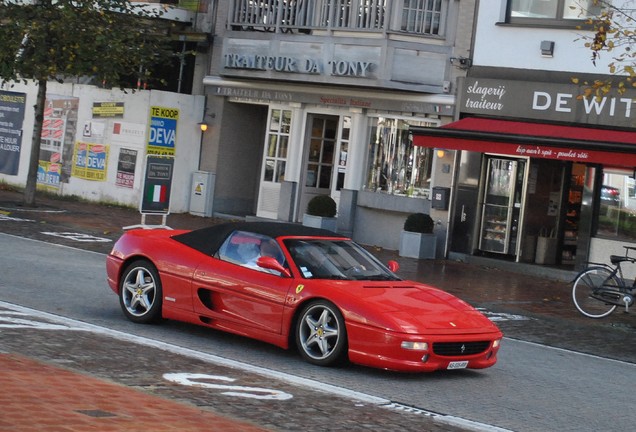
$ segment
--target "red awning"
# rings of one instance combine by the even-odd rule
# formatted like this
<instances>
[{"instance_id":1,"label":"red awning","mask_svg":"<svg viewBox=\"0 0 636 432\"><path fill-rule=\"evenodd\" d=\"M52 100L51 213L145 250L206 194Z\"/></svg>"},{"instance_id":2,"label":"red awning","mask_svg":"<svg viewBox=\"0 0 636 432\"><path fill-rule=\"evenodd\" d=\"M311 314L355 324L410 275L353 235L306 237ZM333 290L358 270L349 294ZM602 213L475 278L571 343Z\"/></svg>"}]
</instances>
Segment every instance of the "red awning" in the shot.
<instances>
[{"instance_id":1,"label":"red awning","mask_svg":"<svg viewBox=\"0 0 636 432\"><path fill-rule=\"evenodd\" d=\"M438 128L410 127L415 145L453 150L465 150L478 152L543 158L586 163L597 163L609 166L636 168L636 132L619 131L547 124L469 117Z\"/></svg>"}]
</instances>

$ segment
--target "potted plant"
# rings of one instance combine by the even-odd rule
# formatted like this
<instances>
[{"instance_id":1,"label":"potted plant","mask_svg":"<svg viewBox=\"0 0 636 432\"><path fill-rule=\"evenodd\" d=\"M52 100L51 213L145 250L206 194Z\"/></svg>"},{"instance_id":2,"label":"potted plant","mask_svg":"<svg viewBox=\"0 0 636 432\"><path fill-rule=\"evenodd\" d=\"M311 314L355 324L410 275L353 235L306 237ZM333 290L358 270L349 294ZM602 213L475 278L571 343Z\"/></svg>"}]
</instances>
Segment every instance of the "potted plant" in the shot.
<instances>
[{"instance_id":1,"label":"potted plant","mask_svg":"<svg viewBox=\"0 0 636 432\"><path fill-rule=\"evenodd\" d=\"M430 215L422 213L413 213L406 218L400 240L399 256L422 259L434 259L436 255L436 235L432 232L435 224Z\"/></svg>"},{"instance_id":2,"label":"potted plant","mask_svg":"<svg viewBox=\"0 0 636 432\"><path fill-rule=\"evenodd\" d=\"M327 229L332 231L336 231L336 221L337 206L335 201L328 195L316 195L308 203L306 211L303 217L303 225L313 227Z\"/></svg>"}]
</instances>

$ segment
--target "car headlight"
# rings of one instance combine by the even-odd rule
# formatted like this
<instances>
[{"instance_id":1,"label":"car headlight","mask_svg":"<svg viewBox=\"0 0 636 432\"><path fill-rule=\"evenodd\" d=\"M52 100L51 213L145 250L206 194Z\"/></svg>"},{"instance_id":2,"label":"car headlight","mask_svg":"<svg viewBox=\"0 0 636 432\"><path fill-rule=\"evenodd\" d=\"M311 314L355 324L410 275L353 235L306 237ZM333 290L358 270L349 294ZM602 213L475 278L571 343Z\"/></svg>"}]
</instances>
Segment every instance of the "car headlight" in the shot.
<instances>
[{"instance_id":1,"label":"car headlight","mask_svg":"<svg viewBox=\"0 0 636 432\"><path fill-rule=\"evenodd\" d=\"M428 343L426 342L406 341L401 342L401 348L409 350L424 351L428 351Z\"/></svg>"},{"instance_id":2,"label":"car headlight","mask_svg":"<svg viewBox=\"0 0 636 432\"><path fill-rule=\"evenodd\" d=\"M493 343L493 348L498 348L500 346L501 340L502 339L496 339Z\"/></svg>"}]
</instances>

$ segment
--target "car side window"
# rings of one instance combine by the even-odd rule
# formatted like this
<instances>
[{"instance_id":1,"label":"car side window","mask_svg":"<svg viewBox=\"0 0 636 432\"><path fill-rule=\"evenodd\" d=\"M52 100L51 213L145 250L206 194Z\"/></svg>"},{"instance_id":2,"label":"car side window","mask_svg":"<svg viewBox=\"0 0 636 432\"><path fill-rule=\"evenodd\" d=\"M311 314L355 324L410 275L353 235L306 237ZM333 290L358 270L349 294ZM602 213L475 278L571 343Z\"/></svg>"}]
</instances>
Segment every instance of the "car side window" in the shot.
<instances>
[{"instance_id":1,"label":"car side window","mask_svg":"<svg viewBox=\"0 0 636 432\"><path fill-rule=\"evenodd\" d=\"M279 245L273 238L258 234L242 231L235 231L230 235L219 249L218 254L218 258L224 261L230 262L241 266L268 273L280 275L278 271L262 268L257 265L257 260L262 256L269 256L275 258L281 265L285 266L285 260L284 255Z\"/></svg>"}]
</instances>

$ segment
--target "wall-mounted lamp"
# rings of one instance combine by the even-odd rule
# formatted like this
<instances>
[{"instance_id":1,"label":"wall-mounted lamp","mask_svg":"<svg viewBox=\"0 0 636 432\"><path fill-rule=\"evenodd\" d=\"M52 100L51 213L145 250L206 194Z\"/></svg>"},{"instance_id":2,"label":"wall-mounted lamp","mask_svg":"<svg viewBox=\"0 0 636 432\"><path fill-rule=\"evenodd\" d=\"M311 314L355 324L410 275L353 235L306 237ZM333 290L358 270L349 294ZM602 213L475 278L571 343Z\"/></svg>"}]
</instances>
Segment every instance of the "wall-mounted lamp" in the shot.
<instances>
[{"instance_id":1,"label":"wall-mounted lamp","mask_svg":"<svg viewBox=\"0 0 636 432\"><path fill-rule=\"evenodd\" d=\"M460 69L467 69L471 67L472 65L472 59L460 56L461 57L451 57L450 59L450 63L454 66L459 68Z\"/></svg>"},{"instance_id":2,"label":"wall-mounted lamp","mask_svg":"<svg viewBox=\"0 0 636 432\"><path fill-rule=\"evenodd\" d=\"M553 41L542 41L540 45L540 49L542 57L553 57L555 42Z\"/></svg>"},{"instance_id":3,"label":"wall-mounted lamp","mask_svg":"<svg viewBox=\"0 0 636 432\"><path fill-rule=\"evenodd\" d=\"M202 121L198 123L198 127L199 126L201 131L204 132L209 128L209 123L210 123L212 119L214 119L216 115L215 114L205 115Z\"/></svg>"},{"instance_id":4,"label":"wall-mounted lamp","mask_svg":"<svg viewBox=\"0 0 636 432\"><path fill-rule=\"evenodd\" d=\"M439 158L443 158L445 155L445 150L441 149L438 149L437 152L437 157Z\"/></svg>"}]
</instances>

